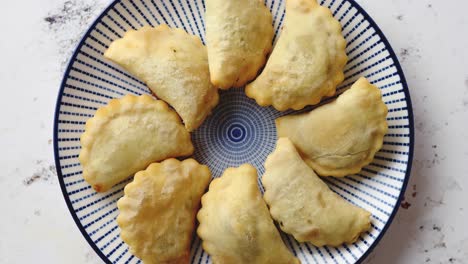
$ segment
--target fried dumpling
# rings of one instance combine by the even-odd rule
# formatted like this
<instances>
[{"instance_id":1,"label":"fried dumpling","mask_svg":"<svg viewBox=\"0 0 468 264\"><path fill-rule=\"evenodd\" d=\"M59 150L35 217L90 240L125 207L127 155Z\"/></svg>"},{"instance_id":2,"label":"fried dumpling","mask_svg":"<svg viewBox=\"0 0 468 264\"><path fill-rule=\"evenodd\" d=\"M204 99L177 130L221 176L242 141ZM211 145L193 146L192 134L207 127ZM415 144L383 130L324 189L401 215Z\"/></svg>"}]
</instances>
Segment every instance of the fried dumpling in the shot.
<instances>
[{"instance_id":1,"label":"fried dumpling","mask_svg":"<svg viewBox=\"0 0 468 264\"><path fill-rule=\"evenodd\" d=\"M150 163L172 157L191 155L194 149L189 133L182 124L180 119L174 111L170 109L166 103L160 100L155 100L149 95L136 96L127 94L124 98L111 100L108 105L98 109L94 116L86 122L85 131L81 137L81 144L82 148L79 157L83 170L83 177L96 191L103 192L142 169L146 168Z\"/></svg>"},{"instance_id":2,"label":"fried dumpling","mask_svg":"<svg viewBox=\"0 0 468 264\"><path fill-rule=\"evenodd\" d=\"M198 37L189 34L181 29L171 29L164 24L157 27L144 26L138 30L130 30L126 32L123 38L115 40L103 55L120 65L141 80L146 83L155 95L172 106L181 117L187 129L191 131L199 127L207 116L218 102L219 98L217 89L211 84L206 49Z\"/></svg>"},{"instance_id":3,"label":"fried dumpling","mask_svg":"<svg viewBox=\"0 0 468 264\"><path fill-rule=\"evenodd\" d=\"M376 152L382 147L384 136L388 130L386 121L387 107L383 101L379 88L369 83L367 79L361 77L351 88L339 96L335 101L317 108L308 113L297 115L293 115L277 118L276 123L278 137L288 137L294 144L306 163L319 175L341 177L351 174L358 173L361 169L372 161Z\"/></svg>"},{"instance_id":4,"label":"fried dumpling","mask_svg":"<svg viewBox=\"0 0 468 264\"><path fill-rule=\"evenodd\" d=\"M286 0L286 16L282 32L263 71L257 79L245 87L247 96L256 100L260 106L272 106L281 112L290 108L297 110L301 109L307 105L313 105L319 103L322 97L334 95L337 85L343 81L344 77L343 70L348 58L345 52L346 42L342 35L340 22L333 18L331 11L327 8L321 6L314 0Z\"/></svg>"},{"instance_id":5,"label":"fried dumpling","mask_svg":"<svg viewBox=\"0 0 468 264\"><path fill-rule=\"evenodd\" d=\"M257 185L257 173L255 168L247 163L237 168L227 168L222 176L213 180L208 191L202 198L202 207L197 216L200 223L197 232L203 242L203 248L212 258L214 264L236 264L240 263L259 264L286 264L301 263L288 250L283 241L271 218Z\"/></svg>"},{"instance_id":6,"label":"fried dumpling","mask_svg":"<svg viewBox=\"0 0 468 264\"><path fill-rule=\"evenodd\" d=\"M206 0L206 30L207 46L211 79L212 83L216 86L222 89L227 89L231 87L240 87L245 85L249 81L255 78L259 70L265 63L267 54L271 51L273 34L272 17L270 12L264 4L262 0Z\"/></svg>"},{"instance_id":7,"label":"fried dumpling","mask_svg":"<svg viewBox=\"0 0 468 264\"><path fill-rule=\"evenodd\" d=\"M292 235L300 242L310 242L316 246L338 246L344 243L352 243L356 241L360 234L370 228L370 213L365 210L351 204L332 191L304 162L289 139L280 137L274 152L270 154L265 163L265 172L262 178L262 182L265 188L264 198L269 206L271 215L279 224L283 231Z\"/></svg>"},{"instance_id":8,"label":"fried dumpling","mask_svg":"<svg viewBox=\"0 0 468 264\"><path fill-rule=\"evenodd\" d=\"M181 162L175 159L169 159L159 163L153 163L146 170L136 173L133 181L125 187L125 194L117 203L119 214L116 221L121 229L122 240L129 245L131 252L146 264L189 263L190 247L195 224L195 217L200 205L200 200L211 178L211 174L207 166L201 165L193 159L188 159Z\"/></svg>"}]
</instances>

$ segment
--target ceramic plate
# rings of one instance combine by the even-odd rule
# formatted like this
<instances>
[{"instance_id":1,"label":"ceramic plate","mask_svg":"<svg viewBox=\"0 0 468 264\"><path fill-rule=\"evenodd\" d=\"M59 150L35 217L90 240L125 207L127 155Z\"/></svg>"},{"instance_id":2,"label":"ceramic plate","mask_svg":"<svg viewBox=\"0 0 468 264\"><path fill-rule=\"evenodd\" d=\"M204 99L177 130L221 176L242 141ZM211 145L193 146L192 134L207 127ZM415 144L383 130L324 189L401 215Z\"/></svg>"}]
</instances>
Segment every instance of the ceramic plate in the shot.
<instances>
[{"instance_id":1,"label":"ceramic plate","mask_svg":"<svg viewBox=\"0 0 468 264\"><path fill-rule=\"evenodd\" d=\"M91 246L105 262L118 263L139 263L138 259L130 253L128 247L119 236L120 231L115 220L118 213L116 202L122 196L124 187L130 180L119 184L106 193L97 193L82 179L82 171L78 158L80 147L79 139L87 119L92 117L97 108L106 104L110 99L121 97L127 94L138 94L150 93L144 84L116 65L103 58L103 53L112 41L123 36L126 30L139 28L145 25L157 25L163 23L184 29L205 41L204 0L122 0L113 2L94 22L80 43L71 59L60 89L55 113L54 146L58 175L65 200L78 227ZM413 147L413 122L410 98L403 72L391 47L381 31L365 11L352 0L327 0L320 3L330 8L334 16L341 22L347 43L348 64L345 69L346 80L339 86L338 93L349 86L362 75L382 89L383 98L389 109L388 118L389 130L384 139L383 148L375 155L375 160L358 174L343 178L326 178L331 189L352 203L372 212L372 229L361 236L355 244L336 247L315 247L310 244L297 242L290 236L282 234L284 241L293 253L304 263L360 263L384 234L396 212L410 175ZM242 88L220 92L220 103L202 126L192 134L195 149L194 158L210 167L215 177L220 176L225 168L249 162L258 168L260 176L264 171L263 164L265 159L274 148L276 139L274 119L291 112L278 112L271 108L263 108L245 96ZM265 0L273 15L276 39L285 17L284 0ZM211 263L210 258L202 249L199 237L195 237L192 246L191 263Z\"/></svg>"}]
</instances>

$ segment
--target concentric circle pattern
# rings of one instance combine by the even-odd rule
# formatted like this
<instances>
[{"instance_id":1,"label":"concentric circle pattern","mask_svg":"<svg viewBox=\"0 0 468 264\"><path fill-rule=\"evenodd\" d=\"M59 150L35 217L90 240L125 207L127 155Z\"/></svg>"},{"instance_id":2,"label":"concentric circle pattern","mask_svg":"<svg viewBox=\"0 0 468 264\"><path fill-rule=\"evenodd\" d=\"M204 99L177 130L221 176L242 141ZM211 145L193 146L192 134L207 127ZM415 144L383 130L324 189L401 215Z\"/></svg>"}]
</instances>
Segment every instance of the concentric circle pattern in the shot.
<instances>
[{"instance_id":1,"label":"concentric circle pattern","mask_svg":"<svg viewBox=\"0 0 468 264\"><path fill-rule=\"evenodd\" d=\"M54 132L54 147L58 176L64 196L71 213L81 232L102 259L109 263L136 263L141 262L129 252L129 247L119 238L120 231L115 220L118 213L116 202L123 194L123 188L131 179L118 184L106 193L96 193L83 179L81 166L78 160L80 149L79 139L87 119L93 116L96 110L113 98L119 98L129 93L136 94L150 93L146 86L117 65L103 58L103 53L112 41L123 36L126 30L139 28L145 25L167 24L172 27L178 27L205 40L204 0L115 0L103 13L90 28L77 48L66 71L57 101ZM381 31L368 15L352 0L323 0L319 3L330 8L334 16L341 22L347 43L348 64L345 69L345 80L338 89L339 94L361 76L365 76L374 84L381 88L384 100L389 110L387 119L389 127L382 149L377 153L373 162L357 174L342 178L325 178L331 189L350 202L372 212L372 228L361 236L356 243L335 248L327 247L316 247L307 243L298 243L292 237L282 233L286 246L304 263L352 263L361 262L387 229L398 207L410 173L413 149L413 124L409 94L404 77L395 55ZM220 176L225 168L249 162L257 167L260 178L264 171L263 163L274 148L276 139L274 119L291 111L280 113L269 107L261 107L246 97L242 89L233 89L220 92L220 103L201 127L191 134L196 150L193 157L210 167L215 177ZM265 0L273 16L276 40L285 17L285 0ZM195 236L192 244L191 263L211 263L210 257L202 250L199 238ZM324 103L334 99L329 97Z\"/></svg>"},{"instance_id":2,"label":"concentric circle pattern","mask_svg":"<svg viewBox=\"0 0 468 264\"><path fill-rule=\"evenodd\" d=\"M251 163L263 173L263 164L267 156L274 148L276 140L276 133L274 119L281 114L272 108L267 108L258 106L255 101L246 97L244 90L239 88L220 92L221 100L219 104L213 111L212 115L208 117L202 126L194 132L192 137L195 147L194 157L200 162L209 165L214 177L220 176L225 169L229 167L238 166L245 163Z\"/></svg>"}]
</instances>

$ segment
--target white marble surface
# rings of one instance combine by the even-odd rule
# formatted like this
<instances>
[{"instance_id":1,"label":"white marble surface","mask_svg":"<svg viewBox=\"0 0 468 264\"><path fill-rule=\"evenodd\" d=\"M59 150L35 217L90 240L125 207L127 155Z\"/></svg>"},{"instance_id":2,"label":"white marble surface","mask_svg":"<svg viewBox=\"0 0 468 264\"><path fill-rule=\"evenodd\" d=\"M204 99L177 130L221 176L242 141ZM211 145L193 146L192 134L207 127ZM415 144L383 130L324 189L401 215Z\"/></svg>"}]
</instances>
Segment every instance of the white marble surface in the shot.
<instances>
[{"instance_id":1,"label":"white marble surface","mask_svg":"<svg viewBox=\"0 0 468 264\"><path fill-rule=\"evenodd\" d=\"M459 0L388 0L382 1L360 0L359 2L377 22L399 55L411 91L416 127L416 140L413 170L406 195L407 209L401 208L384 238L368 258L365 263L468 263L468 165L468 40L468 2ZM102 263L78 231L67 209L55 175L52 145L53 114L57 92L67 59L86 28L110 0L70 0L21 1L3 1L0 10L0 20L2 27L0 46L0 88L4 96L0 108L1 117L0 134L1 160L0 191L0 263Z\"/></svg>"}]
</instances>

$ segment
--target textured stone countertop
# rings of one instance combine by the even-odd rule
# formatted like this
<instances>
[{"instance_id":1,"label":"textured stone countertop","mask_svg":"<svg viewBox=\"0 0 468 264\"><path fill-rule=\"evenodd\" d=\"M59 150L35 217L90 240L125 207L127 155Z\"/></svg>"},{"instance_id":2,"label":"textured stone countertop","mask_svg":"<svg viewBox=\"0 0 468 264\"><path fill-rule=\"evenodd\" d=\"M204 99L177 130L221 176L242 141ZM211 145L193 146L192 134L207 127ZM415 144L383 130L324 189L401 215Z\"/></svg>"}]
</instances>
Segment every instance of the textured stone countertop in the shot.
<instances>
[{"instance_id":1,"label":"textured stone countertop","mask_svg":"<svg viewBox=\"0 0 468 264\"><path fill-rule=\"evenodd\" d=\"M415 153L412 173L403 204L387 233L365 263L468 263L468 28L468 1L404 0L358 0L383 30L398 55L406 76L412 97L415 120ZM66 63L79 39L93 20L109 2L109 0L46 0L28 1L5 1L0 9L2 32L0 44L0 88L4 96L0 109L1 116L0 133L1 158L0 191L1 210L0 225L0 263L102 263L81 235L66 207L56 176L52 146L52 127L56 96Z\"/></svg>"}]
</instances>

